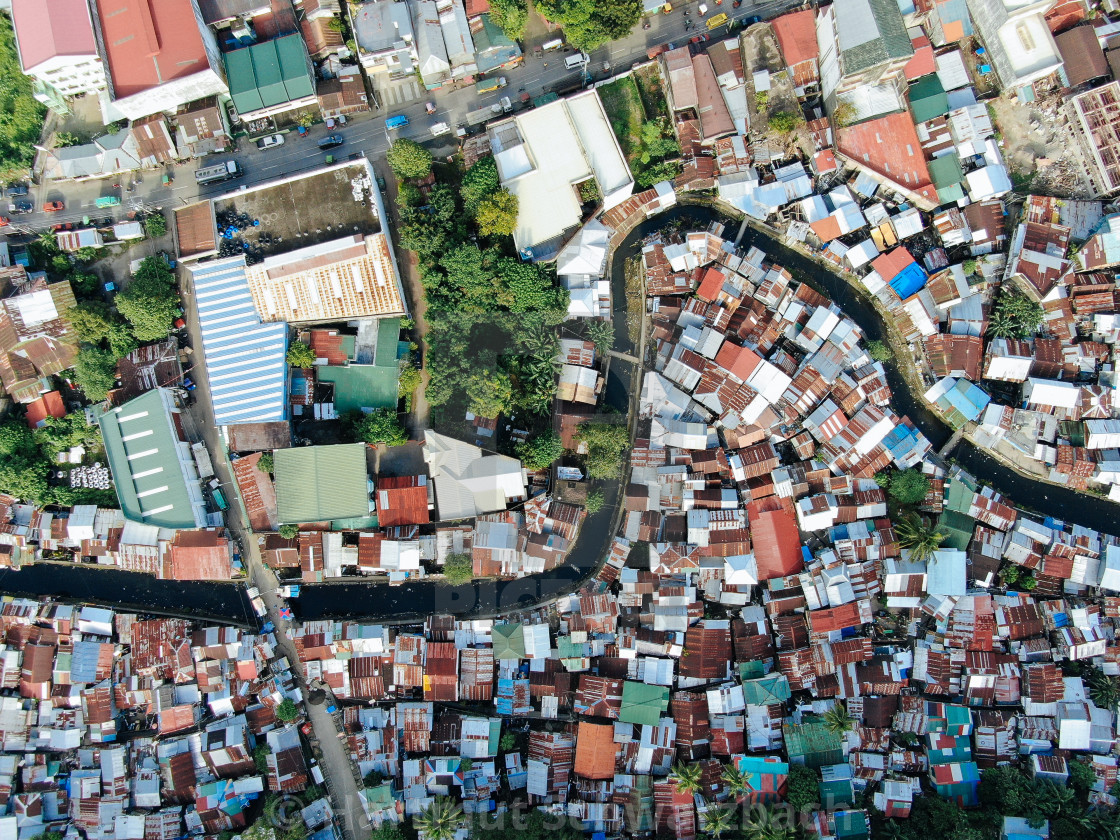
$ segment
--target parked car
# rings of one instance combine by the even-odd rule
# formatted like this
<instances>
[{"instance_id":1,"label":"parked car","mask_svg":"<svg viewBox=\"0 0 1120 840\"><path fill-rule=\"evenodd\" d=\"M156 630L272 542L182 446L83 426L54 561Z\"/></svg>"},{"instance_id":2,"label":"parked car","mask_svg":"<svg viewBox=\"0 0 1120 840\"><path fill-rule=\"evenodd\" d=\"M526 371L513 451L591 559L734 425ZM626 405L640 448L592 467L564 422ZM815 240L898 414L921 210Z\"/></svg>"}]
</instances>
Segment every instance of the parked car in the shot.
<instances>
[{"instance_id":1,"label":"parked car","mask_svg":"<svg viewBox=\"0 0 1120 840\"><path fill-rule=\"evenodd\" d=\"M689 42L691 44L697 44L709 41L710 39L707 34L701 34L691 38Z\"/></svg>"},{"instance_id":2,"label":"parked car","mask_svg":"<svg viewBox=\"0 0 1120 840\"><path fill-rule=\"evenodd\" d=\"M29 191L28 187L24 184L15 183L8 186L8 194L13 197L19 197L28 195Z\"/></svg>"},{"instance_id":3,"label":"parked car","mask_svg":"<svg viewBox=\"0 0 1120 840\"><path fill-rule=\"evenodd\" d=\"M320 149L328 149L335 148L342 145L344 142L342 136L337 134L332 134L317 142Z\"/></svg>"},{"instance_id":4,"label":"parked car","mask_svg":"<svg viewBox=\"0 0 1120 840\"><path fill-rule=\"evenodd\" d=\"M43 212L55 212L64 210L65 208L64 202L55 200L57 201L49 201L44 203L43 208Z\"/></svg>"},{"instance_id":5,"label":"parked car","mask_svg":"<svg viewBox=\"0 0 1120 840\"><path fill-rule=\"evenodd\" d=\"M10 206L10 212L18 214L27 214L33 212L33 203L30 201L25 200L13 202Z\"/></svg>"},{"instance_id":6,"label":"parked car","mask_svg":"<svg viewBox=\"0 0 1120 840\"><path fill-rule=\"evenodd\" d=\"M283 145L284 143L284 137L279 134L273 134L262 138L257 141L257 145L258 149L265 149Z\"/></svg>"},{"instance_id":7,"label":"parked car","mask_svg":"<svg viewBox=\"0 0 1120 840\"><path fill-rule=\"evenodd\" d=\"M748 27L757 23L763 22L761 16L755 15L749 17L745 19L743 24L744 28Z\"/></svg>"},{"instance_id":8,"label":"parked car","mask_svg":"<svg viewBox=\"0 0 1120 840\"><path fill-rule=\"evenodd\" d=\"M73 223L59 223L52 225L51 230L52 232L56 232L69 230L73 229Z\"/></svg>"}]
</instances>

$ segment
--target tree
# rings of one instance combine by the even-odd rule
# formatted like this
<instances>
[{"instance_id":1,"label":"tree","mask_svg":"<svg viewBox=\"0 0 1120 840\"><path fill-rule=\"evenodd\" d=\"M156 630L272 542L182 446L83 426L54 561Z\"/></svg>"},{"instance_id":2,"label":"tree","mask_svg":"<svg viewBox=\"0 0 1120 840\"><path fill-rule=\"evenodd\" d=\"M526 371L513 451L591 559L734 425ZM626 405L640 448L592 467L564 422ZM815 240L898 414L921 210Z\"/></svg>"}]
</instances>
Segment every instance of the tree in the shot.
<instances>
[{"instance_id":1,"label":"tree","mask_svg":"<svg viewBox=\"0 0 1120 840\"><path fill-rule=\"evenodd\" d=\"M473 216L482 201L498 191L500 187L500 181L495 160L490 154L479 159L464 173L460 187L460 193L465 211ZM491 8L492 16L494 7L492 3ZM503 3L508 0L498 0Z\"/></svg>"},{"instance_id":2,"label":"tree","mask_svg":"<svg viewBox=\"0 0 1120 840\"><path fill-rule=\"evenodd\" d=\"M534 7L548 20L563 25L566 38L577 49L587 52L595 49L607 41L621 38L627 35L638 22L642 13L642 3L638 0L539 0Z\"/></svg>"},{"instance_id":3,"label":"tree","mask_svg":"<svg viewBox=\"0 0 1120 840\"><path fill-rule=\"evenodd\" d=\"M453 800L447 797L437 797L422 813L413 818L414 828L428 840L452 840L464 817L462 808Z\"/></svg>"},{"instance_id":4,"label":"tree","mask_svg":"<svg viewBox=\"0 0 1120 840\"><path fill-rule=\"evenodd\" d=\"M922 518L914 513L900 519L893 527L901 547L909 549L911 559L918 562L928 560L945 540L947 535L936 530L935 526L926 523Z\"/></svg>"},{"instance_id":5,"label":"tree","mask_svg":"<svg viewBox=\"0 0 1120 840\"><path fill-rule=\"evenodd\" d=\"M311 368L314 364L316 357L314 352L308 343L300 341L294 341L289 347L286 358L289 365L295 368Z\"/></svg>"},{"instance_id":6,"label":"tree","mask_svg":"<svg viewBox=\"0 0 1120 840\"><path fill-rule=\"evenodd\" d=\"M768 123L770 129L783 134L790 134L802 124L803 120L798 114L794 114L789 112L779 111L770 116Z\"/></svg>"},{"instance_id":7,"label":"tree","mask_svg":"<svg viewBox=\"0 0 1120 840\"><path fill-rule=\"evenodd\" d=\"M833 113L832 120L837 128L843 128L851 125L858 115L856 108L849 102L845 101L841 101L836 104Z\"/></svg>"},{"instance_id":8,"label":"tree","mask_svg":"<svg viewBox=\"0 0 1120 840\"><path fill-rule=\"evenodd\" d=\"M734 762L724 766L721 775L721 779L724 784L726 792L732 800L737 801L750 790L748 774L744 773Z\"/></svg>"},{"instance_id":9,"label":"tree","mask_svg":"<svg viewBox=\"0 0 1120 840\"><path fill-rule=\"evenodd\" d=\"M669 779L674 785L678 793L693 794L700 792L702 783L703 768L697 763L688 764L679 762L673 765Z\"/></svg>"},{"instance_id":10,"label":"tree","mask_svg":"<svg viewBox=\"0 0 1120 840\"><path fill-rule=\"evenodd\" d=\"M55 148L66 148L81 145L83 141L77 134L66 131L60 131L55 134L54 145Z\"/></svg>"},{"instance_id":11,"label":"tree","mask_svg":"<svg viewBox=\"0 0 1120 840\"><path fill-rule=\"evenodd\" d=\"M834 705L827 710L823 716L824 727L831 733L835 735L842 736L847 732L851 731L856 721L849 714L842 701L837 701Z\"/></svg>"},{"instance_id":12,"label":"tree","mask_svg":"<svg viewBox=\"0 0 1120 840\"><path fill-rule=\"evenodd\" d=\"M511 409L513 398L513 388L509 375L495 368L473 370L467 375L465 390L470 411L483 418L495 418Z\"/></svg>"},{"instance_id":13,"label":"tree","mask_svg":"<svg viewBox=\"0 0 1120 840\"><path fill-rule=\"evenodd\" d=\"M299 710L294 701L290 698L286 698L278 704L275 710L275 716L283 722L290 722L296 719L299 715Z\"/></svg>"},{"instance_id":14,"label":"tree","mask_svg":"<svg viewBox=\"0 0 1120 840\"><path fill-rule=\"evenodd\" d=\"M1090 699L1099 708L1104 709L1110 712L1114 711L1120 698L1120 685L1116 677L1107 675L1100 669L1096 667L1090 667L1083 676L1088 687Z\"/></svg>"},{"instance_id":15,"label":"tree","mask_svg":"<svg viewBox=\"0 0 1120 840\"><path fill-rule=\"evenodd\" d=\"M962 269L966 276L971 276L975 274L978 267L978 263L976 259L970 259L963 260L962 265Z\"/></svg>"},{"instance_id":16,"label":"tree","mask_svg":"<svg viewBox=\"0 0 1120 840\"><path fill-rule=\"evenodd\" d=\"M40 427L33 432L34 442L52 464L56 462L58 453L79 445L91 447L101 443L99 429L96 423L88 424L84 412L73 412L60 418L48 417Z\"/></svg>"},{"instance_id":17,"label":"tree","mask_svg":"<svg viewBox=\"0 0 1120 840\"><path fill-rule=\"evenodd\" d=\"M551 271L538 264L523 262L514 258L502 257L496 262L496 270L501 286L501 303L515 313L526 313L536 311L547 311L566 312L569 298L567 290L555 287Z\"/></svg>"},{"instance_id":18,"label":"tree","mask_svg":"<svg viewBox=\"0 0 1120 840\"><path fill-rule=\"evenodd\" d=\"M773 808L763 807L759 809L752 809L743 827L743 837L747 840L795 840L798 832L786 813Z\"/></svg>"},{"instance_id":19,"label":"tree","mask_svg":"<svg viewBox=\"0 0 1120 840\"><path fill-rule=\"evenodd\" d=\"M4 15L0 29L0 76L3 80L0 90L0 113L4 113L4 119L0 123L0 179L6 181L14 178L26 176L35 154L35 144L39 142L46 110L34 97L32 78L23 75L16 49L13 29L9 18Z\"/></svg>"},{"instance_id":20,"label":"tree","mask_svg":"<svg viewBox=\"0 0 1120 840\"><path fill-rule=\"evenodd\" d=\"M356 433L360 441L370 444L378 444L391 447L403 445L408 442L408 433L401 424L396 410L392 408L380 408L362 417L356 428Z\"/></svg>"},{"instance_id":21,"label":"tree","mask_svg":"<svg viewBox=\"0 0 1120 840\"><path fill-rule=\"evenodd\" d=\"M252 755L257 772L263 775L268 773L267 757L272 751L270 747L265 743L261 743L253 750Z\"/></svg>"},{"instance_id":22,"label":"tree","mask_svg":"<svg viewBox=\"0 0 1120 840\"><path fill-rule=\"evenodd\" d=\"M564 452L563 445L560 437L553 429L549 429L520 444L517 449L518 455L525 467L531 470L537 470L545 468L561 457Z\"/></svg>"},{"instance_id":23,"label":"tree","mask_svg":"<svg viewBox=\"0 0 1120 840\"><path fill-rule=\"evenodd\" d=\"M499 743L499 752L506 753L516 751L518 744L517 736L512 732L508 731L501 735Z\"/></svg>"},{"instance_id":24,"label":"tree","mask_svg":"<svg viewBox=\"0 0 1120 840\"><path fill-rule=\"evenodd\" d=\"M593 515L599 512L603 507L605 503L605 495L601 489L596 489L589 494L585 502L585 507L588 513Z\"/></svg>"},{"instance_id":25,"label":"tree","mask_svg":"<svg viewBox=\"0 0 1120 840\"><path fill-rule=\"evenodd\" d=\"M1069 782L1080 800L1087 801L1088 794L1097 781L1096 773L1089 762L1071 758L1068 762ZM1098 707L1111 709L1111 706L1101 706L1094 701Z\"/></svg>"},{"instance_id":26,"label":"tree","mask_svg":"<svg viewBox=\"0 0 1120 840\"><path fill-rule=\"evenodd\" d=\"M463 553L452 553L447 556L443 568L443 572L445 579L449 584L458 585L470 582L474 578L473 563L471 555Z\"/></svg>"},{"instance_id":27,"label":"tree","mask_svg":"<svg viewBox=\"0 0 1120 840\"><path fill-rule=\"evenodd\" d=\"M715 838L720 838L734 827L735 813L734 809L711 804L700 814L701 830L706 834Z\"/></svg>"},{"instance_id":28,"label":"tree","mask_svg":"<svg viewBox=\"0 0 1120 840\"><path fill-rule=\"evenodd\" d=\"M1004 292L997 300L989 320L988 334L993 337L1004 338L1025 338L1035 334L1042 322L1044 311L1039 304L1024 295Z\"/></svg>"},{"instance_id":29,"label":"tree","mask_svg":"<svg viewBox=\"0 0 1120 840\"><path fill-rule=\"evenodd\" d=\"M372 832L369 840L405 840L405 835L399 824L385 820L379 827Z\"/></svg>"},{"instance_id":30,"label":"tree","mask_svg":"<svg viewBox=\"0 0 1120 840\"><path fill-rule=\"evenodd\" d=\"M274 470L274 461L272 452L262 452L258 461L257 467L260 471L268 474L272 474Z\"/></svg>"},{"instance_id":31,"label":"tree","mask_svg":"<svg viewBox=\"0 0 1120 840\"><path fill-rule=\"evenodd\" d=\"M422 179L428 176L431 170L433 161L431 153L421 145L408 139L401 138L394 141L388 151L386 158L391 169L398 177L404 179L409 178Z\"/></svg>"},{"instance_id":32,"label":"tree","mask_svg":"<svg viewBox=\"0 0 1120 840\"><path fill-rule=\"evenodd\" d=\"M147 216L144 221L145 232L150 237L157 238L166 234L167 230L166 219L162 212L155 212Z\"/></svg>"},{"instance_id":33,"label":"tree","mask_svg":"<svg viewBox=\"0 0 1120 840\"><path fill-rule=\"evenodd\" d=\"M622 466L622 454L630 447L629 431L626 426L618 424L589 422L585 420L577 429L577 439L587 445L586 465L589 477L597 479L614 479L620 477Z\"/></svg>"},{"instance_id":34,"label":"tree","mask_svg":"<svg viewBox=\"0 0 1120 840\"><path fill-rule=\"evenodd\" d=\"M818 804L820 800L819 791L819 783L816 771L804 765L791 765L787 781L787 799L792 807L798 811L802 812Z\"/></svg>"},{"instance_id":35,"label":"tree","mask_svg":"<svg viewBox=\"0 0 1120 840\"><path fill-rule=\"evenodd\" d=\"M516 227L518 216L518 197L505 188L501 188L479 204L476 214L476 222L481 235L489 237L510 236Z\"/></svg>"},{"instance_id":36,"label":"tree","mask_svg":"<svg viewBox=\"0 0 1120 840\"><path fill-rule=\"evenodd\" d=\"M586 319L584 327L584 337L594 344L598 353L605 354L613 347L614 337L614 329L611 321L600 319Z\"/></svg>"},{"instance_id":37,"label":"tree","mask_svg":"<svg viewBox=\"0 0 1120 840\"><path fill-rule=\"evenodd\" d=\"M279 536L285 539L290 540L297 537L299 530L298 525L294 524L284 524L279 527L278 532Z\"/></svg>"},{"instance_id":38,"label":"tree","mask_svg":"<svg viewBox=\"0 0 1120 840\"><path fill-rule=\"evenodd\" d=\"M6 457L17 456L33 456L35 452L35 444L34 437L30 429L24 424L15 420L9 420L0 425L0 454Z\"/></svg>"},{"instance_id":39,"label":"tree","mask_svg":"<svg viewBox=\"0 0 1120 840\"><path fill-rule=\"evenodd\" d=\"M888 361L892 358L892 354L889 345L882 341L878 340L872 340L867 342L867 348L869 356L875 361L884 362Z\"/></svg>"},{"instance_id":40,"label":"tree","mask_svg":"<svg viewBox=\"0 0 1120 840\"><path fill-rule=\"evenodd\" d=\"M164 338L168 335L173 320L178 313L179 299L175 289L174 277L164 260L158 257L149 257L144 259L135 275L124 290L116 296L117 308L132 325L135 337L140 341L151 341Z\"/></svg>"},{"instance_id":41,"label":"tree","mask_svg":"<svg viewBox=\"0 0 1120 840\"><path fill-rule=\"evenodd\" d=\"M491 21L500 27L505 35L513 42L521 39L528 17L528 8L524 0L491 0L489 13Z\"/></svg>"},{"instance_id":42,"label":"tree","mask_svg":"<svg viewBox=\"0 0 1120 840\"><path fill-rule=\"evenodd\" d=\"M115 385L117 357L110 351L89 345L83 345L79 348L74 368L74 377L75 383L88 399L94 402L102 402Z\"/></svg>"},{"instance_id":43,"label":"tree","mask_svg":"<svg viewBox=\"0 0 1120 840\"><path fill-rule=\"evenodd\" d=\"M80 341L99 346L107 345L110 351L119 359L136 348L137 343L129 325L102 303L94 301L87 301L78 304L68 312L73 327Z\"/></svg>"},{"instance_id":44,"label":"tree","mask_svg":"<svg viewBox=\"0 0 1120 840\"><path fill-rule=\"evenodd\" d=\"M889 495L901 505L912 505L920 503L928 493L930 484L927 476L919 470L912 468L893 473L890 478L889 486L886 488Z\"/></svg>"}]
</instances>

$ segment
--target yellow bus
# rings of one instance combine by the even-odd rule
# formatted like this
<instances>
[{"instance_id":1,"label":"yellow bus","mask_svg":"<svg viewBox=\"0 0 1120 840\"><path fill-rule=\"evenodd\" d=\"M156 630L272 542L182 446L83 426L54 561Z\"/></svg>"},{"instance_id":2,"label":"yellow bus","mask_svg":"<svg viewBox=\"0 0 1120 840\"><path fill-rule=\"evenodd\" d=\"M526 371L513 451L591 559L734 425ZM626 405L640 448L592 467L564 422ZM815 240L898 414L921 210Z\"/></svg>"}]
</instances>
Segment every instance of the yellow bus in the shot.
<instances>
[{"instance_id":1,"label":"yellow bus","mask_svg":"<svg viewBox=\"0 0 1120 840\"><path fill-rule=\"evenodd\" d=\"M728 21L729 17L726 13L720 13L707 20L707 27L709 30L714 29L724 24Z\"/></svg>"}]
</instances>

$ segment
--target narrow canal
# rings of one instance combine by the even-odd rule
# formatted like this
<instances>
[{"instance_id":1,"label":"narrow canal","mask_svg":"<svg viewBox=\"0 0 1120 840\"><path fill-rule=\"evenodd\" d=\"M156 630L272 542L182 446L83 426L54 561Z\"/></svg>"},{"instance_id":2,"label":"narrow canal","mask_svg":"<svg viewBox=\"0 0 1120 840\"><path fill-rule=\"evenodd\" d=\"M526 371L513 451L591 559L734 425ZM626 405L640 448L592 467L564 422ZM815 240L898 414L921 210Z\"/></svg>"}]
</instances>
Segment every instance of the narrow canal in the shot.
<instances>
[{"instance_id":1,"label":"narrow canal","mask_svg":"<svg viewBox=\"0 0 1120 840\"><path fill-rule=\"evenodd\" d=\"M574 590L608 553L615 508L620 503L621 483L613 481L602 486L607 500L601 512L588 517L565 564L549 572L513 581L480 580L457 587L422 580L395 586L363 579L306 586L293 606L302 619L359 618L371 621L410 621L436 613L481 618L515 611ZM95 601L134 611L175 614L239 623L253 620L243 588L234 584L162 582L148 576L99 567L40 564L18 571L0 570L0 591L31 597L55 596L80 601ZM1025 478L962 440L954 455L963 468L1023 507L1109 533L1116 532L1117 508L1113 502ZM711 208L680 205L641 224L625 238L613 256L611 272L616 350L629 354L637 352L627 330L626 263L639 252L644 237L678 221L684 230L704 229L717 220L727 225L723 236L733 239L739 224ZM754 245L836 302L861 328L868 339L883 339L885 330L877 312L840 277L762 233L749 227L740 246ZM950 438L950 430L909 388L892 364L886 366L895 412L909 417L937 449ZM624 413L629 405L633 364L614 357L606 389L606 404Z\"/></svg>"}]
</instances>

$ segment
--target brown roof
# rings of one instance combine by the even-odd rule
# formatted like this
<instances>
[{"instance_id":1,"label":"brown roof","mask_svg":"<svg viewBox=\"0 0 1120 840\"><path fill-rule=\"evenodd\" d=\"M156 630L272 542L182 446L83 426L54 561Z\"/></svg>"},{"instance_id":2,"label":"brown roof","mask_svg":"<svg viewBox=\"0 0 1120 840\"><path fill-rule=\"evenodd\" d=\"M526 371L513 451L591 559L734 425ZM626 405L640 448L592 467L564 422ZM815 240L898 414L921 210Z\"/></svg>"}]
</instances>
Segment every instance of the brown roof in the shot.
<instances>
[{"instance_id":1,"label":"brown roof","mask_svg":"<svg viewBox=\"0 0 1120 840\"><path fill-rule=\"evenodd\" d=\"M228 580L231 576L230 552L228 542L218 531L206 530L187 531L183 530L177 532L175 539L171 544L169 553L170 567L167 577L176 580Z\"/></svg>"},{"instance_id":2,"label":"brown roof","mask_svg":"<svg viewBox=\"0 0 1120 840\"><path fill-rule=\"evenodd\" d=\"M612 779L615 771L615 758L616 752L613 737L614 729L612 725L587 722L580 722L578 727L574 770L576 774L588 779Z\"/></svg>"},{"instance_id":3,"label":"brown roof","mask_svg":"<svg viewBox=\"0 0 1120 840\"><path fill-rule=\"evenodd\" d=\"M203 256L215 251L217 247L217 234L213 208L210 201L202 201L174 210L175 234L177 252L180 257L186 259Z\"/></svg>"},{"instance_id":4,"label":"brown roof","mask_svg":"<svg viewBox=\"0 0 1120 840\"><path fill-rule=\"evenodd\" d=\"M975 336L936 334L925 339L925 349L930 366L937 377L955 375L959 372L972 381L979 381L983 347L982 339Z\"/></svg>"},{"instance_id":5,"label":"brown roof","mask_svg":"<svg viewBox=\"0 0 1120 840\"><path fill-rule=\"evenodd\" d=\"M118 361L117 373L122 385L110 393L110 400L115 405L120 405L156 387L166 387L176 384L183 374L179 359L179 349L175 339L168 339L162 342L141 347L130 352Z\"/></svg>"},{"instance_id":6,"label":"brown roof","mask_svg":"<svg viewBox=\"0 0 1120 840\"><path fill-rule=\"evenodd\" d=\"M276 507L275 488L269 476L257 467L262 453L255 453L248 456L236 459L232 462L234 474L249 518L251 529L255 531L274 531L278 526Z\"/></svg>"},{"instance_id":7,"label":"brown roof","mask_svg":"<svg viewBox=\"0 0 1120 840\"><path fill-rule=\"evenodd\" d=\"M379 526L384 528L402 525L421 525L429 523L427 476L409 476L391 477L378 477L376 482L375 497Z\"/></svg>"},{"instance_id":8,"label":"brown roof","mask_svg":"<svg viewBox=\"0 0 1120 840\"><path fill-rule=\"evenodd\" d=\"M284 421L236 424L228 426L229 444L231 452L254 452L287 448L291 448L291 434L289 422Z\"/></svg>"},{"instance_id":9,"label":"brown roof","mask_svg":"<svg viewBox=\"0 0 1120 840\"><path fill-rule=\"evenodd\" d=\"M1055 36L1055 41L1064 63L1064 71L1071 87L1077 87L1092 80L1109 76L1109 66L1093 26L1087 23L1072 28Z\"/></svg>"},{"instance_id":10,"label":"brown roof","mask_svg":"<svg viewBox=\"0 0 1120 840\"><path fill-rule=\"evenodd\" d=\"M818 59L819 51L816 33L815 14L810 8L783 15L773 20L771 24L787 67L792 67L802 62Z\"/></svg>"}]
</instances>

